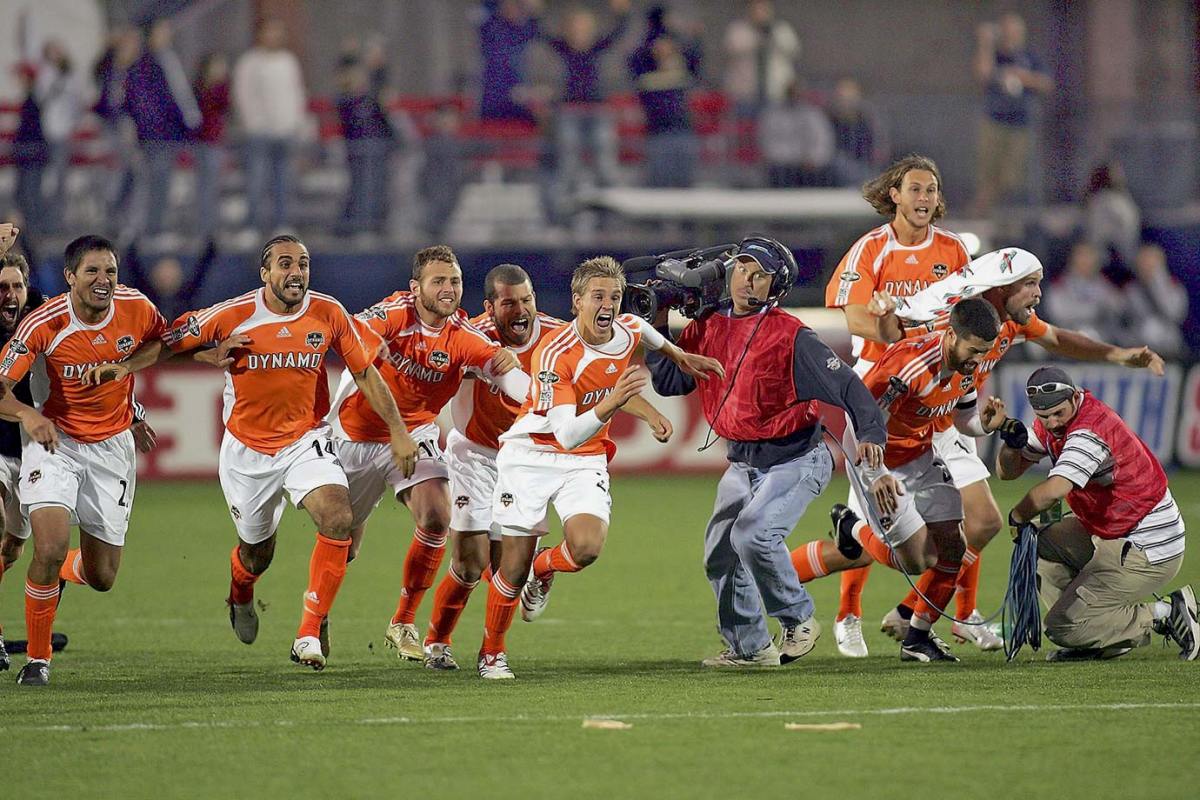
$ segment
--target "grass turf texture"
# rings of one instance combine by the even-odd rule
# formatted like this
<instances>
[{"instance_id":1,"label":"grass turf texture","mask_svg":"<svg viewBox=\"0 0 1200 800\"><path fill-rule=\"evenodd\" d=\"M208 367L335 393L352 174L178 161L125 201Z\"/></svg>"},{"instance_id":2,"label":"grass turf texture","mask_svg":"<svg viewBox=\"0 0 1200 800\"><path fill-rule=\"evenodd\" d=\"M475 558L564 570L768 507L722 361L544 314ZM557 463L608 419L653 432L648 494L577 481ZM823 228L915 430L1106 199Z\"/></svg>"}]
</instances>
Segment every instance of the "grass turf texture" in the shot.
<instances>
[{"instance_id":1,"label":"grass turf texture","mask_svg":"<svg viewBox=\"0 0 1200 800\"><path fill-rule=\"evenodd\" d=\"M105 596L74 585L67 590L55 629L70 633L71 645L53 661L52 686L39 691L17 687L14 671L0 675L0 727L4 732L4 795L135 797L419 796L436 792L461 797L692 797L822 792L838 797L912 797L914 786L946 796L1189 797L1200 749L1195 733L1200 706L1200 664L1178 662L1175 647L1150 646L1112 663L1049 664L1027 649L1014 664L959 644L960 665L901 665L897 645L877 631L877 621L904 592L901 575L876 567L864 595L870 659L848 660L837 655L832 632L837 576L811 583L824 633L813 654L786 668L738 672L703 672L697 662L721 648L714 630L714 602L701 568L702 531L715 492L714 478L614 479L614 525L603 557L583 574L559 576L547 614L536 624L516 622L508 641L517 682L485 683L474 672L486 592L476 590L455 639L460 672L434 674L383 649L383 634L398 594L400 567L412 530L407 512L387 501L373 518L361 558L352 565L331 617L333 652L328 670L316 674L288 662L313 540L308 518L290 510L284 519L275 564L258 585L262 623L258 642L249 648L236 641L226 619L227 553L235 538L216 483L141 486L118 586ZM998 606L1011 548L1003 532L985 555L980 603L986 613ZM0 611L10 638L23 636L21 590L27 554L0 585ZM800 523L790 546L825 535L829 505L845 496L845 483L838 480ZM1171 484L1189 522L1200 523L1200 474L1176 474ZM861 731L787 732L785 722L861 722ZM634 724L626 731L582 729L583 718L607 714ZM1029 483L994 484L1005 512ZM1193 554L1176 582L1200 580ZM417 619L423 633L433 597L430 590Z\"/></svg>"}]
</instances>

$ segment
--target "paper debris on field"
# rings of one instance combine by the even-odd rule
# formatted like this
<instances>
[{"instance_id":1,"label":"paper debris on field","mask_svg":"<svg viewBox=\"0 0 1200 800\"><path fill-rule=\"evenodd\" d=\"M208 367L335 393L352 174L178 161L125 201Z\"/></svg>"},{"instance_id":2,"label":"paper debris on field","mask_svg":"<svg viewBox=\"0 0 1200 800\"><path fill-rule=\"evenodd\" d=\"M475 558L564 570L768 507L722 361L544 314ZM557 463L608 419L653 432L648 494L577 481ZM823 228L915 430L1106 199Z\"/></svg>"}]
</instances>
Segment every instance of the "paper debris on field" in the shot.
<instances>
[{"instance_id":1,"label":"paper debris on field","mask_svg":"<svg viewBox=\"0 0 1200 800\"><path fill-rule=\"evenodd\" d=\"M585 728L609 730L627 730L633 728L632 724L613 719L584 719L581 727Z\"/></svg>"},{"instance_id":2,"label":"paper debris on field","mask_svg":"<svg viewBox=\"0 0 1200 800\"><path fill-rule=\"evenodd\" d=\"M785 723L785 730L792 731L835 731L858 730L862 727L860 723L846 722L835 722L833 723Z\"/></svg>"}]
</instances>

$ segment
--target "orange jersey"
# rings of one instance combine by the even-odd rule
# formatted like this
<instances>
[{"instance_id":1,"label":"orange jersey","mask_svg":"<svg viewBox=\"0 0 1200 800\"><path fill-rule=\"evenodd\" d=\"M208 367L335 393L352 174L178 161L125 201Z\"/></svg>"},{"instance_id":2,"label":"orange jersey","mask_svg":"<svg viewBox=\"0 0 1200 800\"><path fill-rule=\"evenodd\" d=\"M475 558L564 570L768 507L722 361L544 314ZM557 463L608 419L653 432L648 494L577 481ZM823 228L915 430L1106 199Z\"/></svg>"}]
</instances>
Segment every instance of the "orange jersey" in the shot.
<instances>
[{"instance_id":1,"label":"orange jersey","mask_svg":"<svg viewBox=\"0 0 1200 800\"><path fill-rule=\"evenodd\" d=\"M397 291L379 303L358 314L356 319L369 332L364 337L371 345L387 342L387 357L377 363L384 380L394 397L406 426L411 430L434 421L441 410L457 392L467 368L483 370L500 347L471 324L466 313L460 309L439 328L431 328L423 323L418 314L413 295L406 291ZM337 420L341 430L350 440L364 442L389 442L389 433L386 425L355 386L337 408Z\"/></svg>"},{"instance_id":2,"label":"orange jersey","mask_svg":"<svg viewBox=\"0 0 1200 800\"><path fill-rule=\"evenodd\" d=\"M492 450L499 450L499 436L509 429L521 411L521 404L516 403L494 384L484 380L475 380L456 397L453 409L456 428L471 442ZM538 344L546 337L558 331L568 323L554 317L540 313L533 319L533 328L529 342L521 348L509 348L518 356L522 371L532 374L532 360ZM501 342L496 326L490 315L482 314L470 321L494 342Z\"/></svg>"},{"instance_id":3,"label":"orange jersey","mask_svg":"<svg viewBox=\"0 0 1200 800\"><path fill-rule=\"evenodd\" d=\"M841 260L827 285L825 301L828 308L841 308L848 305L866 305L876 291L885 291L895 298L909 297L948 275L959 272L971 260L959 236L931 225L925 242L912 246L903 246L897 240L891 223L876 228L859 239ZM853 340L854 356L865 361L876 362L888 346L854 336Z\"/></svg>"},{"instance_id":4,"label":"orange jersey","mask_svg":"<svg viewBox=\"0 0 1200 800\"><path fill-rule=\"evenodd\" d=\"M39 355L43 356L49 381L49 394L41 412L61 430L79 442L93 443L107 439L128 429L133 421L132 399L134 383L133 375L95 387L85 387L80 382L81 375L99 364L125 362L144 342L158 340L165 328L165 320L148 298L132 288L118 285L113 293L109 312L99 323L92 325L82 322L76 315L68 293L47 301L24 319L0 355L0 375L15 382L23 378Z\"/></svg>"},{"instance_id":5,"label":"orange jersey","mask_svg":"<svg viewBox=\"0 0 1200 800\"><path fill-rule=\"evenodd\" d=\"M931 449L933 433L944 419L951 420L960 402L972 402L976 391L976 376L952 372L943 377L943 330L892 344L862 379L888 415L888 439L885 452L885 461L888 467L896 467L911 461Z\"/></svg>"},{"instance_id":6,"label":"orange jersey","mask_svg":"<svg viewBox=\"0 0 1200 800\"><path fill-rule=\"evenodd\" d=\"M263 288L201 310L180 316L164 339L174 351L185 351L241 333L253 340L244 349L234 350L236 360L226 373L224 400L224 421L228 432L251 449L271 456L322 423L330 404L325 362L329 350L337 353L354 374L368 369L372 359L351 316L336 298L309 290L298 311L288 315L280 315L266 307Z\"/></svg>"},{"instance_id":7,"label":"orange jersey","mask_svg":"<svg viewBox=\"0 0 1200 800\"><path fill-rule=\"evenodd\" d=\"M585 442L572 450L565 450L557 441L547 416L552 408L574 405L576 417L590 411L610 393L642 341L644 320L625 313L613 321L613 340L600 347L589 345L579 335L576 324L567 325L542 338L532 354L530 392L516 421L503 437L504 441L525 440L536 449L579 455L608 455L616 449L608 436L611 419Z\"/></svg>"}]
</instances>

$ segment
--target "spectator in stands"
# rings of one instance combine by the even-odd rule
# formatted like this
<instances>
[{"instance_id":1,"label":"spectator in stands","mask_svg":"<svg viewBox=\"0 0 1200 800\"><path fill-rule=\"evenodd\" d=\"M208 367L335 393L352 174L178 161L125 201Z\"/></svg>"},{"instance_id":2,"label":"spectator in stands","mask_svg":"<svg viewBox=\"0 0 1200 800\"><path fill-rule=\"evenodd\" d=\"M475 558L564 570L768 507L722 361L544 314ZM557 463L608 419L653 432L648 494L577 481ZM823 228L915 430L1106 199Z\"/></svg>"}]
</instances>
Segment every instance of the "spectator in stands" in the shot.
<instances>
[{"instance_id":1,"label":"spectator in stands","mask_svg":"<svg viewBox=\"0 0 1200 800\"><path fill-rule=\"evenodd\" d=\"M41 117L41 124L48 148L48 160L46 174L49 190L46 194L44 228L56 232L62 228L66 199L66 176L72 153L72 139L82 118L84 108L83 87L74 72L73 65L64 45L52 38L44 44L42 58L37 71L36 90Z\"/></svg>"},{"instance_id":2,"label":"spectator in stands","mask_svg":"<svg viewBox=\"0 0 1200 800\"><path fill-rule=\"evenodd\" d=\"M371 91L370 78L366 66L356 59L342 64L339 77L341 88L336 104L346 148L349 182L339 231L343 233L359 233L369 231L380 234L384 231L389 190L389 157L393 140L393 133L379 97Z\"/></svg>"},{"instance_id":3,"label":"spectator in stands","mask_svg":"<svg viewBox=\"0 0 1200 800\"><path fill-rule=\"evenodd\" d=\"M1090 174L1083 198L1084 215L1083 224L1083 237L1101 253L1103 258L1125 269L1133 263L1141 237L1141 213L1127 186L1123 170L1118 161L1107 161L1095 167Z\"/></svg>"},{"instance_id":4,"label":"spectator in stands","mask_svg":"<svg viewBox=\"0 0 1200 800\"><path fill-rule=\"evenodd\" d=\"M974 206L975 216L987 216L996 201L1025 190L1034 100L1035 96L1049 94L1054 88L1053 80L1046 73L1040 60L1027 45L1025 21L1014 12L1003 16L998 23L986 23L978 27L974 71L977 79L984 89L985 113L978 142L977 187Z\"/></svg>"},{"instance_id":5,"label":"spectator in stands","mask_svg":"<svg viewBox=\"0 0 1200 800\"><path fill-rule=\"evenodd\" d=\"M788 98L788 91L796 76L796 64L801 52L801 42L793 26L788 22L777 17L774 5L770 0L753 0L748 4L746 16L733 20L726 30L724 46L727 56L724 87L740 117L757 118L765 106L772 104L784 104Z\"/></svg>"},{"instance_id":6,"label":"spectator in stands","mask_svg":"<svg viewBox=\"0 0 1200 800\"><path fill-rule=\"evenodd\" d=\"M1189 299L1187 290L1169 271L1165 253L1158 244L1144 243L1137 250L1134 262L1135 279L1123 287L1127 311L1124 328L1127 334L1123 343L1132 346L1146 345L1168 359L1179 359L1188 356L1188 349L1183 338L1181 327L1188 314Z\"/></svg>"},{"instance_id":7,"label":"spectator in stands","mask_svg":"<svg viewBox=\"0 0 1200 800\"><path fill-rule=\"evenodd\" d=\"M137 138L142 151L142 162L138 182L138 193L141 210L134 223L133 233L159 234L168 205L170 178L179 153L201 123L201 115L189 82L178 57L172 48L173 32L169 20L159 19L153 23L147 38L147 48L126 73L125 103L137 131Z\"/></svg>"},{"instance_id":8,"label":"spectator in stands","mask_svg":"<svg viewBox=\"0 0 1200 800\"><path fill-rule=\"evenodd\" d=\"M561 37L542 34L563 65L563 87L556 112L553 117L557 171L551 216L564 207L586 177L584 167L585 155L590 153L595 185L607 186L615 184L617 176L617 144L616 125L612 115L604 106L600 86L600 57L618 41L627 29L630 0L610 0L610 8L617 17L616 23L603 37L597 37L595 14L581 7L568 12Z\"/></svg>"},{"instance_id":9,"label":"spectator in stands","mask_svg":"<svg viewBox=\"0 0 1200 800\"><path fill-rule=\"evenodd\" d=\"M128 26L117 28L112 32L104 52L92 70L98 96L93 110L99 118L108 158L112 168L103 195L106 217L112 219L124 216L134 187L134 168L137 157L136 134L128 114L125 99L126 74L142 53L142 36L138 29Z\"/></svg>"},{"instance_id":10,"label":"spectator in stands","mask_svg":"<svg viewBox=\"0 0 1200 800\"><path fill-rule=\"evenodd\" d=\"M529 45L538 34L538 16L542 7L541 0L484 0L482 5L485 16L479 30L482 62L480 117L484 119L511 120L533 123L534 117L523 95L525 76L525 60Z\"/></svg>"},{"instance_id":11,"label":"spectator in stands","mask_svg":"<svg viewBox=\"0 0 1200 800\"><path fill-rule=\"evenodd\" d=\"M194 90L202 118L201 125L196 135L196 194L198 231L203 239L212 238L220 225L220 184L225 155L224 144L227 119L231 106L228 58L223 53L214 52L202 59L194 86Z\"/></svg>"},{"instance_id":12,"label":"spectator in stands","mask_svg":"<svg viewBox=\"0 0 1200 800\"><path fill-rule=\"evenodd\" d=\"M759 124L760 149L767 167L769 185L773 188L786 188L828 186L832 181L831 169L836 148L834 128L824 110L809 101L799 81L793 83L784 102L769 104L761 116Z\"/></svg>"},{"instance_id":13,"label":"spectator in stands","mask_svg":"<svg viewBox=\"0 0 1200 800\"><path fill-rule=\"evenodd\" d=\"M687 101L688 92L698 77L701 57L698 44L669 29L666 23L666 10L661 6L652 6L647 14L647 30L643 43L628 57L628 66L634 81L645 121L645 185L652 187L690 187L693 183L699 145L692 127Z\"/></svg>"},{"instance_id":14,"label":"spectator in stands","mask_svg":"<svg viewBox=\"0 0 1200 800\"><path fill-rule=\"evenodd\" d=\"M23 62L17 66L16 71L22 90L23 96L13 141L13 158L16 169L16 183L14 191L14 198L23 220L21 227L29 231L36 231L44 224L45 214L42 193L42 180L48 157L48 148L42 127L41 114L35 90L36 76L36 66Z\"/></svg>"},{"instance_id":15,"label":"spectator in stands","mask_svg":"<svg viewBox=\"0 0 1200 800\"><path fill-rule=\"evenodd\" d=\"M136 246L130 248L120 263L127 281L146 295L167 319L176 319L183 314L200 306L198 295L216 259L216 244L210 239L188 275L179 260L173 257L158 258L146 274Z\"/></svg>"},{"instance_id":16,"label":"spectator in stands","mask_svg":"<svg viewBox=\"0 0 1200 800\"><path fill-rule=\"evenodd\" d=\"M467 152L460 136L461 120L460 110L451 101L440 106L434 113L431 132L424 141L424 158L419 181L421 197L425 207L426 229L431 238L441 240L446 229L452 218L465 177L464 166Z\"/></svg>"},{"instance_id":17,"label":"spectator in stands","mask_svg":"<svg viewBox=\"0 0 1200 800\"><path fill-rule=\"evenodd\" d=\"M286 32L281 20L267 19L260 25L256 44L238 59L234 69L232 88L234 106L246 137L247 200L249 205L250 225L260 231L276 231L289 223L288 207L294 150L304 133L307 117L307 99L299 59L285 46Z\"/></svg>"},{"instance_id":18,"label":"spectator in stands","mask_svg":"<svg viewBox=\"0 0 1200 800\"><path fill-rule=\"evenodd\" d=\"M1122 338L1119 328L1125 309L1122 297L1117 289L1101 272L1102 265L1099 252L1089 242L1079 241L1071 249L1065 274L1053 282L1046 292L1044 302L1046 318L1056 326L1076 330L1100 341L1117 341Z\"/></svg>"},{"instance_id":19,"label":"spectator in stands","mask_svg":"<svg viewBox=\"0 0 1200 800\"><path fill-rule=\"evenodd\" d=\"M878 174L890 155L886 129L874 107L864 100L860 84L853 77L844 77L837 82L829 105L829 116L834 130L836 149L833 160L833 180L836 185L858 187Z\"/></svg>"}]
</instances>

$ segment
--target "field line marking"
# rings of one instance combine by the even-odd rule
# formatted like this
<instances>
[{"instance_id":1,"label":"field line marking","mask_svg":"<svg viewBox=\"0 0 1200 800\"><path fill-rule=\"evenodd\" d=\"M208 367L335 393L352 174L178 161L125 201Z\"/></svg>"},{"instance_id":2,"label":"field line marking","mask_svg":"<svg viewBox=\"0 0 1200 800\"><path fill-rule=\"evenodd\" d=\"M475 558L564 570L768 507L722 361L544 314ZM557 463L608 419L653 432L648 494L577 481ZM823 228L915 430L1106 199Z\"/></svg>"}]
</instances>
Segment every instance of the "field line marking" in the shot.
<instances>
[{"instance_id":1,"label":"field line marking","mask_svg":"<svg viewBox=\"0 0 1200 800\"><path fill-rule=\"evenodd\" d=\"M927 707L913 706L867 709L809 709L766 711L745 711L577 714L567 715L450 716L419 718L402 716L369 718L344 721L340 724L369 726L503 723L533 722L538 723L571 722L583 719L660 720L766 719L786 717L795 718L837 716L880 716L1006 712L1120 711L1143 710L1200 710L1200 702L1177 702L1171 703L1049 704L940 706ZM177 730L287 727L307 724L296 720L214 720L159 723L140 722L99 725L56 725L8 726L6 730L54 733L165 731ZM339 724L335 720L324 724Z\"/></svg>"}]
</instances>

